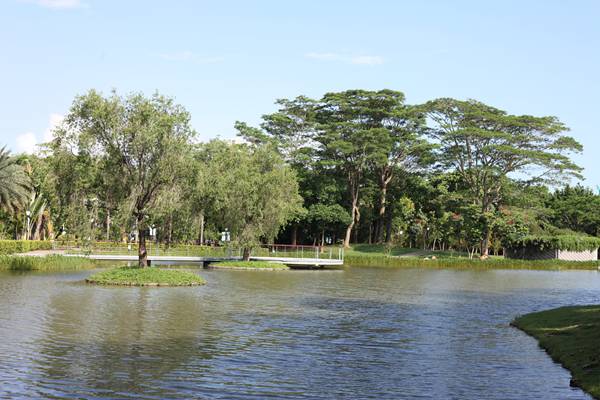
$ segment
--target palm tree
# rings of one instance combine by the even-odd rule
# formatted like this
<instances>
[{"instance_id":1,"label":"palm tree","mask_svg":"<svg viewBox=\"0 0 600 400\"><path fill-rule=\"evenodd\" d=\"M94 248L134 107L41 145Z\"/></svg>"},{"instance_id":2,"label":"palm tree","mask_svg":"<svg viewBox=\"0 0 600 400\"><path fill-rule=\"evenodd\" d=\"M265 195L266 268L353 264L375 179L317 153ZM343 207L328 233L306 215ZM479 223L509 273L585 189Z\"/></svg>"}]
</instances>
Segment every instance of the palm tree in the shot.
<instances>
[{"instance_id":1,"label":"palm tree","mask_svg":"<svg viewBox=\"0 0 600 400\"><path fill-rule=\"evenodd\" d=\"M23 167L18 164L16 159L12 157L5 147L0 148L0 207L11 213L15 212L28 202L31 188L31 182Z\"/></svg>"}]
</instances>

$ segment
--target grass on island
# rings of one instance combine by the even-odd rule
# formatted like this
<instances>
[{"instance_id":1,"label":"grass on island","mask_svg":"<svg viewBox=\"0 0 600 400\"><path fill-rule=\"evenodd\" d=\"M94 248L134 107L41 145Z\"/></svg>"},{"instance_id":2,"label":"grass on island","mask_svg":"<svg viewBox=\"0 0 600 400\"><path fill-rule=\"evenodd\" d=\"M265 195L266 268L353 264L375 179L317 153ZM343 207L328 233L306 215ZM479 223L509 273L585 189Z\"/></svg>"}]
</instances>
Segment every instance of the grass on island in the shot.
<instances>
[{"instance_id":1,"label":"grass on island","mask_svg":"<svg viewBox=\"0 0 600 400\"><path fill-rule=\"evenodd\" d=\"M19 271L57 271L68 270L89 269L97 266L93 260L81 257L68 257L59 255L37 256L24 256L9 255L5 256L0 256L0 270Z\"/></svg>"},{"instance_id":2,"label":"grass on island","mask_svg":"<svg viewBox=\"0 0 600 400\"><path fill-rule=\"evenodd\" d=\"M255 269L276 270L286 270L290 268L282 263L275 262L259 261L225 261L223 262L215 263L211 264L211 267L221 268L242 269Z\"/></svg>"},{"instance_id":3,"label":"grass on island","mask_svg":"<svg viewBox=\"0 0 600 400\"><path fill-rule=\"evenodd\" d=\"M525 315L514 320L511 324L537 339L540 345L555 361L560 363L571 372L572 376L571 384L581 388L589 393L596 399L600 399L600 305L564 307Z\"/></svg>"},{"instance_id":4,"label":"grass on island","mask_svg":"<svg viewBox=\"0 0 600 400\"><path fill-rule=\"evenodd\" d=\"M198 275L192 272L169 269L163 269L155 267L137 268L139 267L120 267L96 273L87 278L85 282L106 285L141 286L192 286L205 284L205 280Z\"/></svg>"}]
</instances>

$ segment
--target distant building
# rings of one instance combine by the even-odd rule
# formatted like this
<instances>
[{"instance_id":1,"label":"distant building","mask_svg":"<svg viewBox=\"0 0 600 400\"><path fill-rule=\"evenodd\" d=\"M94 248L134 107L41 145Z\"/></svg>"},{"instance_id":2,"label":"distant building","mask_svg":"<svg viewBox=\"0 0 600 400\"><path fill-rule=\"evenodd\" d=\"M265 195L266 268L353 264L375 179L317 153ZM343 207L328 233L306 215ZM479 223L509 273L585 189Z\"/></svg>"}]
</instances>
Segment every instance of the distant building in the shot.
<instances>
[{"instance_id":1,"label":"distant building","mask_svg":"<svg viewBox=\"0 0 600 400\"><path fill-rule=\"evenodd\" d=\"M598 249L600 246L600 238L592 236L573 233L575 234L551 235L529 235L513 241L505 246L504 254L506 258L530 260L546 260L555 259L569 261L591 261L598 260Z\"/></svg>"},{"instance_id":2,"label":"distant building","mask_svg":"<svg viewBox=\"0 0 600 400\"><path fill-rule=\"evenodd\" d=\"M544 260L555 259L569 261L593 261L598 259L598 249L590 250L580 250L576 251L570 250L564 250L556 248L548 248L542 249L530 246L526 247L506 248L504 253L506 258L514 259L535 260Z\"/></svg>"}]
</instances>

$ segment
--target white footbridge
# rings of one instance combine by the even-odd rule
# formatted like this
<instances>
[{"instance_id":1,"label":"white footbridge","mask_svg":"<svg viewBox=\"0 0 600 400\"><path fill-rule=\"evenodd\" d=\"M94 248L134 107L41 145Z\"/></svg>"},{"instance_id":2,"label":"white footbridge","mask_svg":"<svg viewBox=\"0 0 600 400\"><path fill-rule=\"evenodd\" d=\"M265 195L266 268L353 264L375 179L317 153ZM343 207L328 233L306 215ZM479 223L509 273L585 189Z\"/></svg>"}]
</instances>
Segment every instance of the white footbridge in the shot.
<instances>
[{"instance_id":1,"label":"white footbridge","mask_svg":"<svg viewBox=\"0 0 600 400\"><path fill-rule=\"evenodd\" d=\"M343 249L330 247L324 248L313 246L270 245L262 247L256 251L257 255L250 255L250 261L262 261L278 263L282 263L290 267L303 268L315 268L338 267L344 265ZM166 250L156 247L148 246L148 262L159 264L200 264L207 266L212 263L231 261L242 261L240 251L223 250L221 255L196 255L192 253L202 253L192 246L185 251L179 250ZM107 248L98 247L85 250L77 248L65 249L65 255L83 257L96 260L136 262L138 259L137 250L130 247L118 248Z\"/></svg>"}]
</instances>

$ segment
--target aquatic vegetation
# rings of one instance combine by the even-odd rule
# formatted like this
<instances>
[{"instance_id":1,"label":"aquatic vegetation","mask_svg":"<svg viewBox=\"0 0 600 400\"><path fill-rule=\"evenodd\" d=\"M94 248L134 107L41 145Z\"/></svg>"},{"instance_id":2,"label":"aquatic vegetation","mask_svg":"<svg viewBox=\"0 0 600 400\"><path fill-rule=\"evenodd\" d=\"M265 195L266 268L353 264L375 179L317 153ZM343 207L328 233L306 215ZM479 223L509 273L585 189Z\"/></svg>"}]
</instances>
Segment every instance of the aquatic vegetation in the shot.
<instances>
[{"instance_id":1,"label":"aquatic vegetation","mask_svg":"<svg viewBox=\"0 0 600 400\"><path fill-rule=\"evenodd\" d=\"M89 259L81 257L69 257L58 255L49 255L44 257L32 256L5 256L0 256L0 270L25 271L48 271L67 270L88 269L96 267L97 263Z\"/></svg>"}]
</instances>

